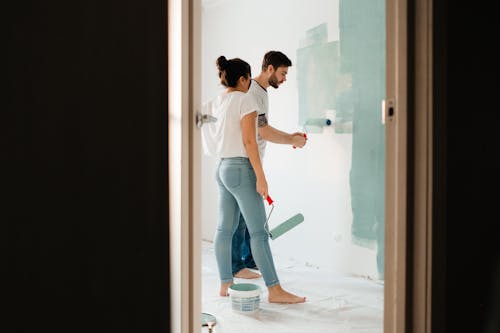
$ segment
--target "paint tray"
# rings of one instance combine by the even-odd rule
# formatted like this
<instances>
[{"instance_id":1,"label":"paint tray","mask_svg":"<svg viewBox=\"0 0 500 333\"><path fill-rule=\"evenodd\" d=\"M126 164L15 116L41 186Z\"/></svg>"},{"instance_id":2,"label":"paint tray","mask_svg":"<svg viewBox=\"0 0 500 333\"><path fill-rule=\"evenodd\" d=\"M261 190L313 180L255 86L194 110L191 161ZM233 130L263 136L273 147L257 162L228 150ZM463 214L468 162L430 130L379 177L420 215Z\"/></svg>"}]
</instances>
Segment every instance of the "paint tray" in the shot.
<instances>
[{"instance_id":1,"label":"paint tray","mask_svg":"<svg viewBox=\"0 0 500 333\"><path fill-rule=\"evenodd\" d=\"M304 221L304 216L300 213L293 216L283 222L271 230L269 230L268 226L268 222L271 215L273 208L274 210L273 200L268 196L266 199L271 207L271 210L267 218L266 223L266 228L271 239L274 240L281 236L298 225Z\"/></svg>"}]
</instances>

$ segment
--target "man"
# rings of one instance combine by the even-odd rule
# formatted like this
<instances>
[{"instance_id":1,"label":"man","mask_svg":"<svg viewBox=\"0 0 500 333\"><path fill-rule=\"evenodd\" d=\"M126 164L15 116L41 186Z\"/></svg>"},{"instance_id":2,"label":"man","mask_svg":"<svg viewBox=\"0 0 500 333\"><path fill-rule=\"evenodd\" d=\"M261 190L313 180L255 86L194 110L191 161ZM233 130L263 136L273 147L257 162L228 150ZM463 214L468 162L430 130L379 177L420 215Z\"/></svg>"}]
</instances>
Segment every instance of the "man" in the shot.
<instances>
[{"instance_id":1,"label":"man","mask_svg":"<svg viewBox=\"0 0 500 333\"><path fill-rule=\"evenodd\" d=\"M264 55L261 72L257 77L253 78L245 100L245 107L252 111L257 111L258 116L257 121L258 130L257 139L261 161L264 157L266 142L268 141L279 144L288 144L301 149L306 143L307 137L301 132L287 133L279 130L268 124L268 98L267 89L271 86L276 89L286 81L286 77L288 73L288 68L292 66L291 60L284 54L278 51L269 51ZM232 239L232 268L234 277L251 279L260 277L260 274L254 272L249 269L258 269L253 259L250 244L250 237L243 218L240 213L240 218L239 225Z\"/></svg>"}]
</instances>

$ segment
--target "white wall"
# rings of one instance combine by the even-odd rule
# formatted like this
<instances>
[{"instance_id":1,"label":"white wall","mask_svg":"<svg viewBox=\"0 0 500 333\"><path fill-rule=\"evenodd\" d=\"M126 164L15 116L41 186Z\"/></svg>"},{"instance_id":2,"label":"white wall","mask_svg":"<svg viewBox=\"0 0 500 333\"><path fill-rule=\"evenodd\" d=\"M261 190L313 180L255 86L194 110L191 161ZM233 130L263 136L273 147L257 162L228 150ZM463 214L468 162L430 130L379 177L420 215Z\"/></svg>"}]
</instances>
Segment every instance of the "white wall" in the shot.
<instances>
[{"instance_id":1,"label":"white wall","mask_svg":"<svg viewBox=\"0 0 500 333\"><path fill-rule=\"evenodd\" d=\"M351 242L350 227L352 220L349 183L352 134L337 134L329 127L322 133L308 135L309 141L304 149L294 149L284 145L268 144L264 164L271 196L275 201L275 208L270 221L270 228L299 212L304 215L305 221L295 229L271 242L273 251L309 265L336 269L340 273L377 277L375 251L357 246ZM287 81L277 89L269 88L270 110L270 125L288 132L301 130L298 126L298 91L296 78L297 66L296 52L307 30L326 22L328 27L328 41L338 40L338 1L314 0L256 0L252 1L234 0L209 2L203 9L202 18L202 100L206 100L220 92L215 62L218 56L224 55L228 58L239 57L250 63L254 76L260 72L262 57L268 50L278 50L283 52L291 59L294 66L290 67ZM203 239L213 240L217 216L217 192L214 179L215 160L204 156L203 163L204 177L202 198L203 214Z\"/></svg>"}]
</instances>

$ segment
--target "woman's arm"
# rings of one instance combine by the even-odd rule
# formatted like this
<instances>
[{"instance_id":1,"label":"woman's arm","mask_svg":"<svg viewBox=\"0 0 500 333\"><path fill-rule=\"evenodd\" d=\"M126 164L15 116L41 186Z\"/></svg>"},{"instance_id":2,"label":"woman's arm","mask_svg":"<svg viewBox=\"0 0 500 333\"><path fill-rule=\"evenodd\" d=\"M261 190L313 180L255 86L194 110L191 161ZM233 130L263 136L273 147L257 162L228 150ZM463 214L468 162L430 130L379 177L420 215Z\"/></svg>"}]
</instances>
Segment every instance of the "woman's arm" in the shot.
<instances>
[{"instance_id":1,"label":"woman's arm","mask_svg":"<svg viewBox=\"0 0 500 333\"><path fill-rule=\"evenodd\" d=\"M251 112L243 117L241 120L241 124L243 143L251 164L253 168L256 175L257 180L256 185L256 191L266 199L268 195L268 187L267 182L262 165L259 153L258 146L256 139L256 122L257 112Z\"/></svg>"}]
</instances>

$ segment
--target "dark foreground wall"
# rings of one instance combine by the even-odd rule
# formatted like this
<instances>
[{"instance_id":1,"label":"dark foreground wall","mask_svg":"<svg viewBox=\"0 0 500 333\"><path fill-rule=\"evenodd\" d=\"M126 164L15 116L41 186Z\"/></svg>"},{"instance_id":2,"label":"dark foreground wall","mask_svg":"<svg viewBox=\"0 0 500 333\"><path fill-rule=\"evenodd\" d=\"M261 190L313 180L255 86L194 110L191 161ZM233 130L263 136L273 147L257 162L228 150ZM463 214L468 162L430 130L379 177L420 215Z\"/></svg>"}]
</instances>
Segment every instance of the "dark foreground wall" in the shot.
<instances>
[{"instance_id":1,"label":"dark foreground wall","mask_svg":"<svg viewBox=\"0 0 500 333\"><path fill-rule=\"evenodd\" d=\"M498 198L499 148L498 64L499 58L493 31L498 31L498 20L491 5L445 1L434 1L435 17L435 71L439 74L435 82L437 100L435 136L439 139L435 152L437 182L441 185L436 193L438 200L434 203L439 219L435 219L434 232L439 236L435 244L435 255L438 259L436 267L434 296L439 306L433 316L436 321L433 332L461 332L500 333L500 207Z\"/></svg>"},{"instance_id":2,"label":"dark foreground wall","mask_svg":"<svg viewBox=\"0 0 500 333\"><path fill-rule=\"evenodd\" d=\"M2 325L9 332L169 332L169 312L167 141L167 40L167 1L152 0L56 1L15 2L16 8L3 11L7 24L1 50L8 57L2 68L2 82L7 86L2 93L0 120L1 176L0 240L2 256L1 266L2 282L2 302L7 308Z\"/></svg>"},{"instance_id":3,"label":"dark foreground wall","mask_svg":"<svg viewBox=\"0 0 500 333\"><path fill-rule=\"evenodd\" d=\"M55 332L169 332L169 295L167 202L166 1L153 0L131 1L51 1L15 2L16 9L3 10L4 35L2 51L6 58L3 63L0 120L0 266L2 278L3 327L9 332L34 332L40 330ZM437 28L434 63L438 66L434 92L439 111L435 116L436 127L435 170L439 180L436 193L434 231L437 238L434 255L437 262L433 293L436 311L433 315L435 332L499 332L499 245L498 161L498 57L493 48L499 20L493 15L497 11L474 4L460 5L451 1L435 1L435 24Z\"/></svg>"}]
</instances>

